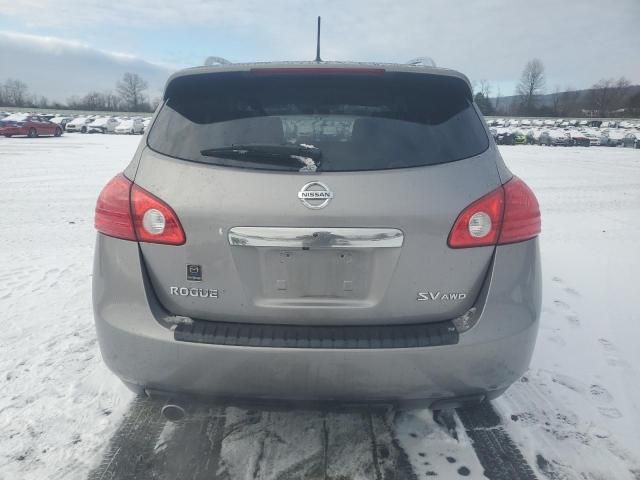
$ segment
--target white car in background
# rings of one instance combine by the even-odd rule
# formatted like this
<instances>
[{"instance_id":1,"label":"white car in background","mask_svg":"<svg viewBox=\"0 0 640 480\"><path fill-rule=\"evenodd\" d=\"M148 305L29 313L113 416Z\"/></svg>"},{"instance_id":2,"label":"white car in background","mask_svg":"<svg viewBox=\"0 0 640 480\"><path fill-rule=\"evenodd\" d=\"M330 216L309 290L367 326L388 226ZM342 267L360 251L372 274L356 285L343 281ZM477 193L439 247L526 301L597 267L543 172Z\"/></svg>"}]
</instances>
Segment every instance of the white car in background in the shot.
<instances>
[{"instance_id":1,"label":"white car in background","mask_svg":"<svg viewBox=\"0 0 640 480\"><path fill-rule=\"evenodd\" d=\"M115 129L119 124L118 120L114 117L100 117L91 122L88 126L88 133L114 133Z\"/></svg>"},{"instance_id":2,"label":"white car in background","mask_svg":"<svg viewBox=\"0 0 640 480\"><path fill-rule=\"evenodd\" d=\"M57 115L50 119L51 122L56 124L62 127L63 130L66 130L66 125L73 120L73 117L69 116L68 116Z\"/></svg>"},{"instance_id":3,"label":"white car in background","mask_svg":"<svg viewBox=\"0 0 640 480\"><path fill-rule=\"evenodd\" d=\"M623 130L619 130L615 128L613 128L602 132L603 136L601 138L601 145L615 147L622 144L624 136L627 132Z\"/></svg>"},{"instance_id":4,"label":"white car in background","mask_svg":"<svg viewBox=\"0 0 640 480\"><path fill-rule=\"evenodd\" d=\"M148 117L143 120L143 132L146 132L151 122L151 117Z\"/></svg>"},{"instance_id":5,"label":"white car in background","mask_svg":"<svg viewBox=\"0 0 640 480\"><path fill-rule=\"evenodd\" d=\"M602 136L600 132L592 130L585 130L585 131L584 135L589 139L590 145L591 146L600 146L601 144L601 136Z\"/></svg>"},{"instance_id":6,"label":"white car in background","mask_svg":"<svg viewBox=\"0 0 640 480\"><path fill-rule=\"evenodd\" d=\"M142 119L138 117L135 118L123 119L115 129L115 134L142 134L144 130L144 127Z\"/></svg>"},{"instance_id":7,"label":"white car in background","mask_svg":"<svg viewBox=\"0 0 640 480\"><path fill-rule=\"evenodd\" d=\"M68 132L76 132L87 133L88 129L88 125L94 120L91 118L82 116L74 119L66 124L65 130Z\"/></svg>"}]
</instances>

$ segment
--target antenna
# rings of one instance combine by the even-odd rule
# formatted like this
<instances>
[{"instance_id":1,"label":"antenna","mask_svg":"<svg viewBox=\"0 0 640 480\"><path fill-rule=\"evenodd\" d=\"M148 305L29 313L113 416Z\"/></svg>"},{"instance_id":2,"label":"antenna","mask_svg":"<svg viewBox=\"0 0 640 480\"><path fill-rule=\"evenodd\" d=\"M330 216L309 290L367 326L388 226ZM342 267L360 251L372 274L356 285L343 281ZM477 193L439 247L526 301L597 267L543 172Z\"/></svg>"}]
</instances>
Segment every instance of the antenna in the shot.
<instances>
[{"instance_id":1,"label":"antenna","mask_svg":"<svg viewBox=\"0 0 640 480\"><path fill-rule=\"evenodd\" d=\"M318 16L317 21L317 46L315 62L321 62L322 60L320 56L320 40L321 22L321 18L322 17Z\"/></svg>"}]
</instances>

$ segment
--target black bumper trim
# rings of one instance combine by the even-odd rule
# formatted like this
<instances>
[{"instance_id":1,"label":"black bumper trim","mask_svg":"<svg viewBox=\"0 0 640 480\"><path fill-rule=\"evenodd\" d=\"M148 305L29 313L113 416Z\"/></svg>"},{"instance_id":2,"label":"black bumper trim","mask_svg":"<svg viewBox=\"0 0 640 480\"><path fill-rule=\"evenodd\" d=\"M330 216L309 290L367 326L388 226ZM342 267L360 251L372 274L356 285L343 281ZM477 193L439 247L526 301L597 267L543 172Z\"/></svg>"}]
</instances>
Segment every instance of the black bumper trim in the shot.
<instances>
[{"instance_id":1,"label":"black bumper trim","mask_svg":"<svg viewBox=\"0 0 640 480\"><path fill-rule=\"evenodd\" d=\"M315 326L247 324L196 320L191 324L179 324L174 331L174 339L178 341L219 345L271 348L346 349L385 349L430 347L457 344L459 336L451 321L417 324L371 326Z\"/></svg>"}]
</instances>

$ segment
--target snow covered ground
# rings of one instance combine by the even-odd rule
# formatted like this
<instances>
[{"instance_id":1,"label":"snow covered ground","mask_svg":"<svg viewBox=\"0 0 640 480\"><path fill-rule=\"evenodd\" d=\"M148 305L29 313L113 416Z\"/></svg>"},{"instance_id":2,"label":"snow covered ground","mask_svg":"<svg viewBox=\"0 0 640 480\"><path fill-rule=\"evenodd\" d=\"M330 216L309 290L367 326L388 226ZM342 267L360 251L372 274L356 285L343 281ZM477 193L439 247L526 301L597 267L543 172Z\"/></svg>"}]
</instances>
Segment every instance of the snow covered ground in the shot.
<instances>
[{"instance_id":1,"label":"snow covered ground","mask_svg":"<svg viewBox=\"0 0 640 480\"><path fill-rule=\"evenodd\" d=\"M640 295L640 283L636 278L640 263L640 150L614 148L553 148L533 147L502 147L507 165L533 187L541 203L543 222L544 307L539 339L530 372L494 404L507 430L543 479L640 479L640 314L635 305ZM81 479L95 465L133 397L101 363L93 326L90 292L94 203L101 186L128 163L141 137L75 135L54 138L0 138L0 204L3 208L0 224L0 439L0 480L27 479ZM482 478L482 469L463 430L457 442L434 421L429 411L412 411L397 416L396 435L418 473L435 472L448 479L464 465L471 478ZM305 428L299 414L280 414L277 421L291 429Z\"/></svg>"}]
</instances>

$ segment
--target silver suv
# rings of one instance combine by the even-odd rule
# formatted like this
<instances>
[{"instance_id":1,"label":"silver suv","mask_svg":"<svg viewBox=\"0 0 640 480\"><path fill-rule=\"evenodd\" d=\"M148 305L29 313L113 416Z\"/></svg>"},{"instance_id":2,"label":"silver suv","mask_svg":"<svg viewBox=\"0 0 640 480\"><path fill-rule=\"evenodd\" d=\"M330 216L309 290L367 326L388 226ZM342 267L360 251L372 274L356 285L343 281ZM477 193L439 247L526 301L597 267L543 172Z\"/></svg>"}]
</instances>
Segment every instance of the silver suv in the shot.
<instances>
[{"instance_id":1,"label":"silver suv","mask_svg":"<svg viewBox=\"0 0 640 480\"><path fill-rule=\"evenodd\" d=\"M93 281L95 321L104 362L136 391L199 394L228 399L415 403L439 405L497 397L527 369L536 339L541 299L539 248L540 216L537 200L526 184L508 171L473 100L468 78L456 71L421 66L321 62L229 65L182 70L169 78L162 102L130 165L106 185L97 202L95 224L98 230Z\"/></svg>"}]
</instances>

